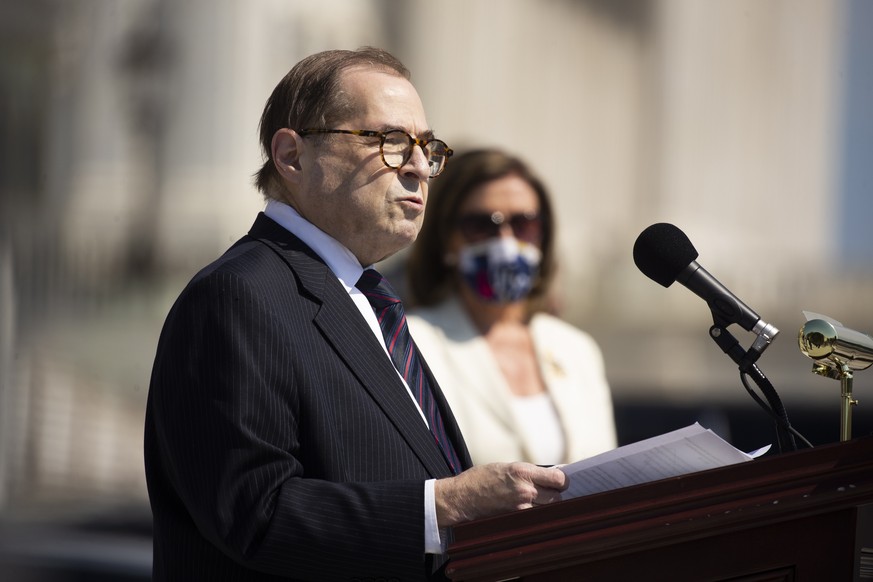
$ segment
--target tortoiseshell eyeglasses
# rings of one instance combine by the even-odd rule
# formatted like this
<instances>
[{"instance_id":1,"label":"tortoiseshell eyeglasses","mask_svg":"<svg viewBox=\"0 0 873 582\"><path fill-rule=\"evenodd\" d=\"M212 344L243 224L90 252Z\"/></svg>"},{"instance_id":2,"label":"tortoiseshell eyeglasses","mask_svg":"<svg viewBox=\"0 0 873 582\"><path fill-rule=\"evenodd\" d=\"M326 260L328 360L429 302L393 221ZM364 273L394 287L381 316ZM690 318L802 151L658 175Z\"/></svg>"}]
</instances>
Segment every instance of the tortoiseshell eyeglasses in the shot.
<instances>
[{"instance_id":1,"label":"tortoiseshell eyeglasses","mask_svg":"<svg viewBox=\"0 0 873 582\"><path fill-rule=\"evenodd\" d=\"M298 132L302 136L314 134L346 134L367 137L375 137L380 139L380 155L383 162L388 168L397 169L406 164L412 156L413 147L417 145L421 147L428 161L430 178L438 176L444 169L453 152L446 143L438 139L418 139L401 130L394 130L386 132L369 130L321 129L305 129Z\"/></svg>"}]
</instances>

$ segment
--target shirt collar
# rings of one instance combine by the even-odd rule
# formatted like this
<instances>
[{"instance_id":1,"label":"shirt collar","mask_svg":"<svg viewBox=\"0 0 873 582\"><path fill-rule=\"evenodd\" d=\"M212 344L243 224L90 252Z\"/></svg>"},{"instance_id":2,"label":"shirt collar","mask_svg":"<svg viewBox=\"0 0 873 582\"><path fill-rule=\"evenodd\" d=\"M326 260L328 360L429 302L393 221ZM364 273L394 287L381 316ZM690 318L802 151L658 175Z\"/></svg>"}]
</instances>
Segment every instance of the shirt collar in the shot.
<instances>
[{"instance_id":1,"label":"shirt collar","mask_svg":"<svg viewBox=\"0 0 873 582\"><path fill-rule=\"evenodd\" d=\"M341 283L345 286L347 291L354 289L364 270L357 259L351 251L335 239L305 219L292 207L284 203L274 200L269 200L264 212L268 217L299 238L317 254L322 258Z\"/></svg>"}]
</instances>

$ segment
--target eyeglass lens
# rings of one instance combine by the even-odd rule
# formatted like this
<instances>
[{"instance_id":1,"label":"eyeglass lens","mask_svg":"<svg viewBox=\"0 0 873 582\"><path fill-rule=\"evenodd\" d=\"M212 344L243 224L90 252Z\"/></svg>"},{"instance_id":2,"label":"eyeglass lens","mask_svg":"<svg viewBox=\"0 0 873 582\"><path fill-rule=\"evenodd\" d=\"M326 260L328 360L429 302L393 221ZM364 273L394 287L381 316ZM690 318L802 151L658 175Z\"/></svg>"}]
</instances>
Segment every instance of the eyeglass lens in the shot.
<instances>
[{"instance_id":1,"label":"eyeglass lens","mask_svg":"<svg viewBox=\"0 0 873 582\"><path fill-rule=\"evenodd\" d=\"M405 164L411 156L415 142L413 138L404 132L400 131L393 131L385 134L382 146L382 153L384 161L389 167L399 168ZM447 145L440 140L433 140L428 142L424 149L429 162L430 176L435 176L441 172L447 160Z\"/></svg>"},{"instance_id":2,"label":"eyeglass lens","mask_svg":"<svg viewBox=\"0 0 873 582\"><path fill-rule=\"evenodd\" d=\"M533 213L518 213L507 216L500 212L489 213L473 213L462 216L458 223L461 234L470 242L476 242L500 236L501 224L508 223L515 237L520 240L532 243L540 243L542 228L542 221L540 215Z\"/></svg>"}]
</instances>

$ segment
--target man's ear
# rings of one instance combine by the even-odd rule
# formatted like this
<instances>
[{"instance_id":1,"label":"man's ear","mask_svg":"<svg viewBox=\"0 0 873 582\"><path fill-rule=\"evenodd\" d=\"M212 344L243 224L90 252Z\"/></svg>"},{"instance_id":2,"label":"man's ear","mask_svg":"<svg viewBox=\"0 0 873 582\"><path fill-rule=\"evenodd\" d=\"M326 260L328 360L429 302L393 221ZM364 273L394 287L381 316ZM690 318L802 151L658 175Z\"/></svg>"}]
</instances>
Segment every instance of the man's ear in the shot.
<instances>
[{"instance_id":1,"label":"man's ear","mask_svg":"<svg viewBox=\"0 0 873 582\"><path fill-rule=\"evenodd\" d=\"M300 159L304 145L303 141L300 135L293 130L286 128L277 130L272 139L271 148L273 163L282 178L292 183L296 183L300 178L300 173L302 168Z\"/></svg>"}]
</instances>

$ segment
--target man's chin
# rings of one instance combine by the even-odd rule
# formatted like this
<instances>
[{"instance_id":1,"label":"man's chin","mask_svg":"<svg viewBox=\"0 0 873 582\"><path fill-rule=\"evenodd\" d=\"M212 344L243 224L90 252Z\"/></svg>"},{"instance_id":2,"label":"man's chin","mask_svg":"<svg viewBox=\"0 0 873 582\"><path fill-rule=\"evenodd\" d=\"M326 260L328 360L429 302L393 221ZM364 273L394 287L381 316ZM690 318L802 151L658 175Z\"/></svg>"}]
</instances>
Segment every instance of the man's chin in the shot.
<instances>
[{"instance_id":1,"label":"man's chin","mask_svg":"<svg viewBox=\"0 0 873 582\"><path fill-rule=\"evenodd\" d=\"M387 246L387 253L376 261L373 262L379 262L388 258L412 245L416 240L419 230L418 226L416 224L415 228L404 229L396 232L391 245Z\"/></svg>"}]
</instances>

